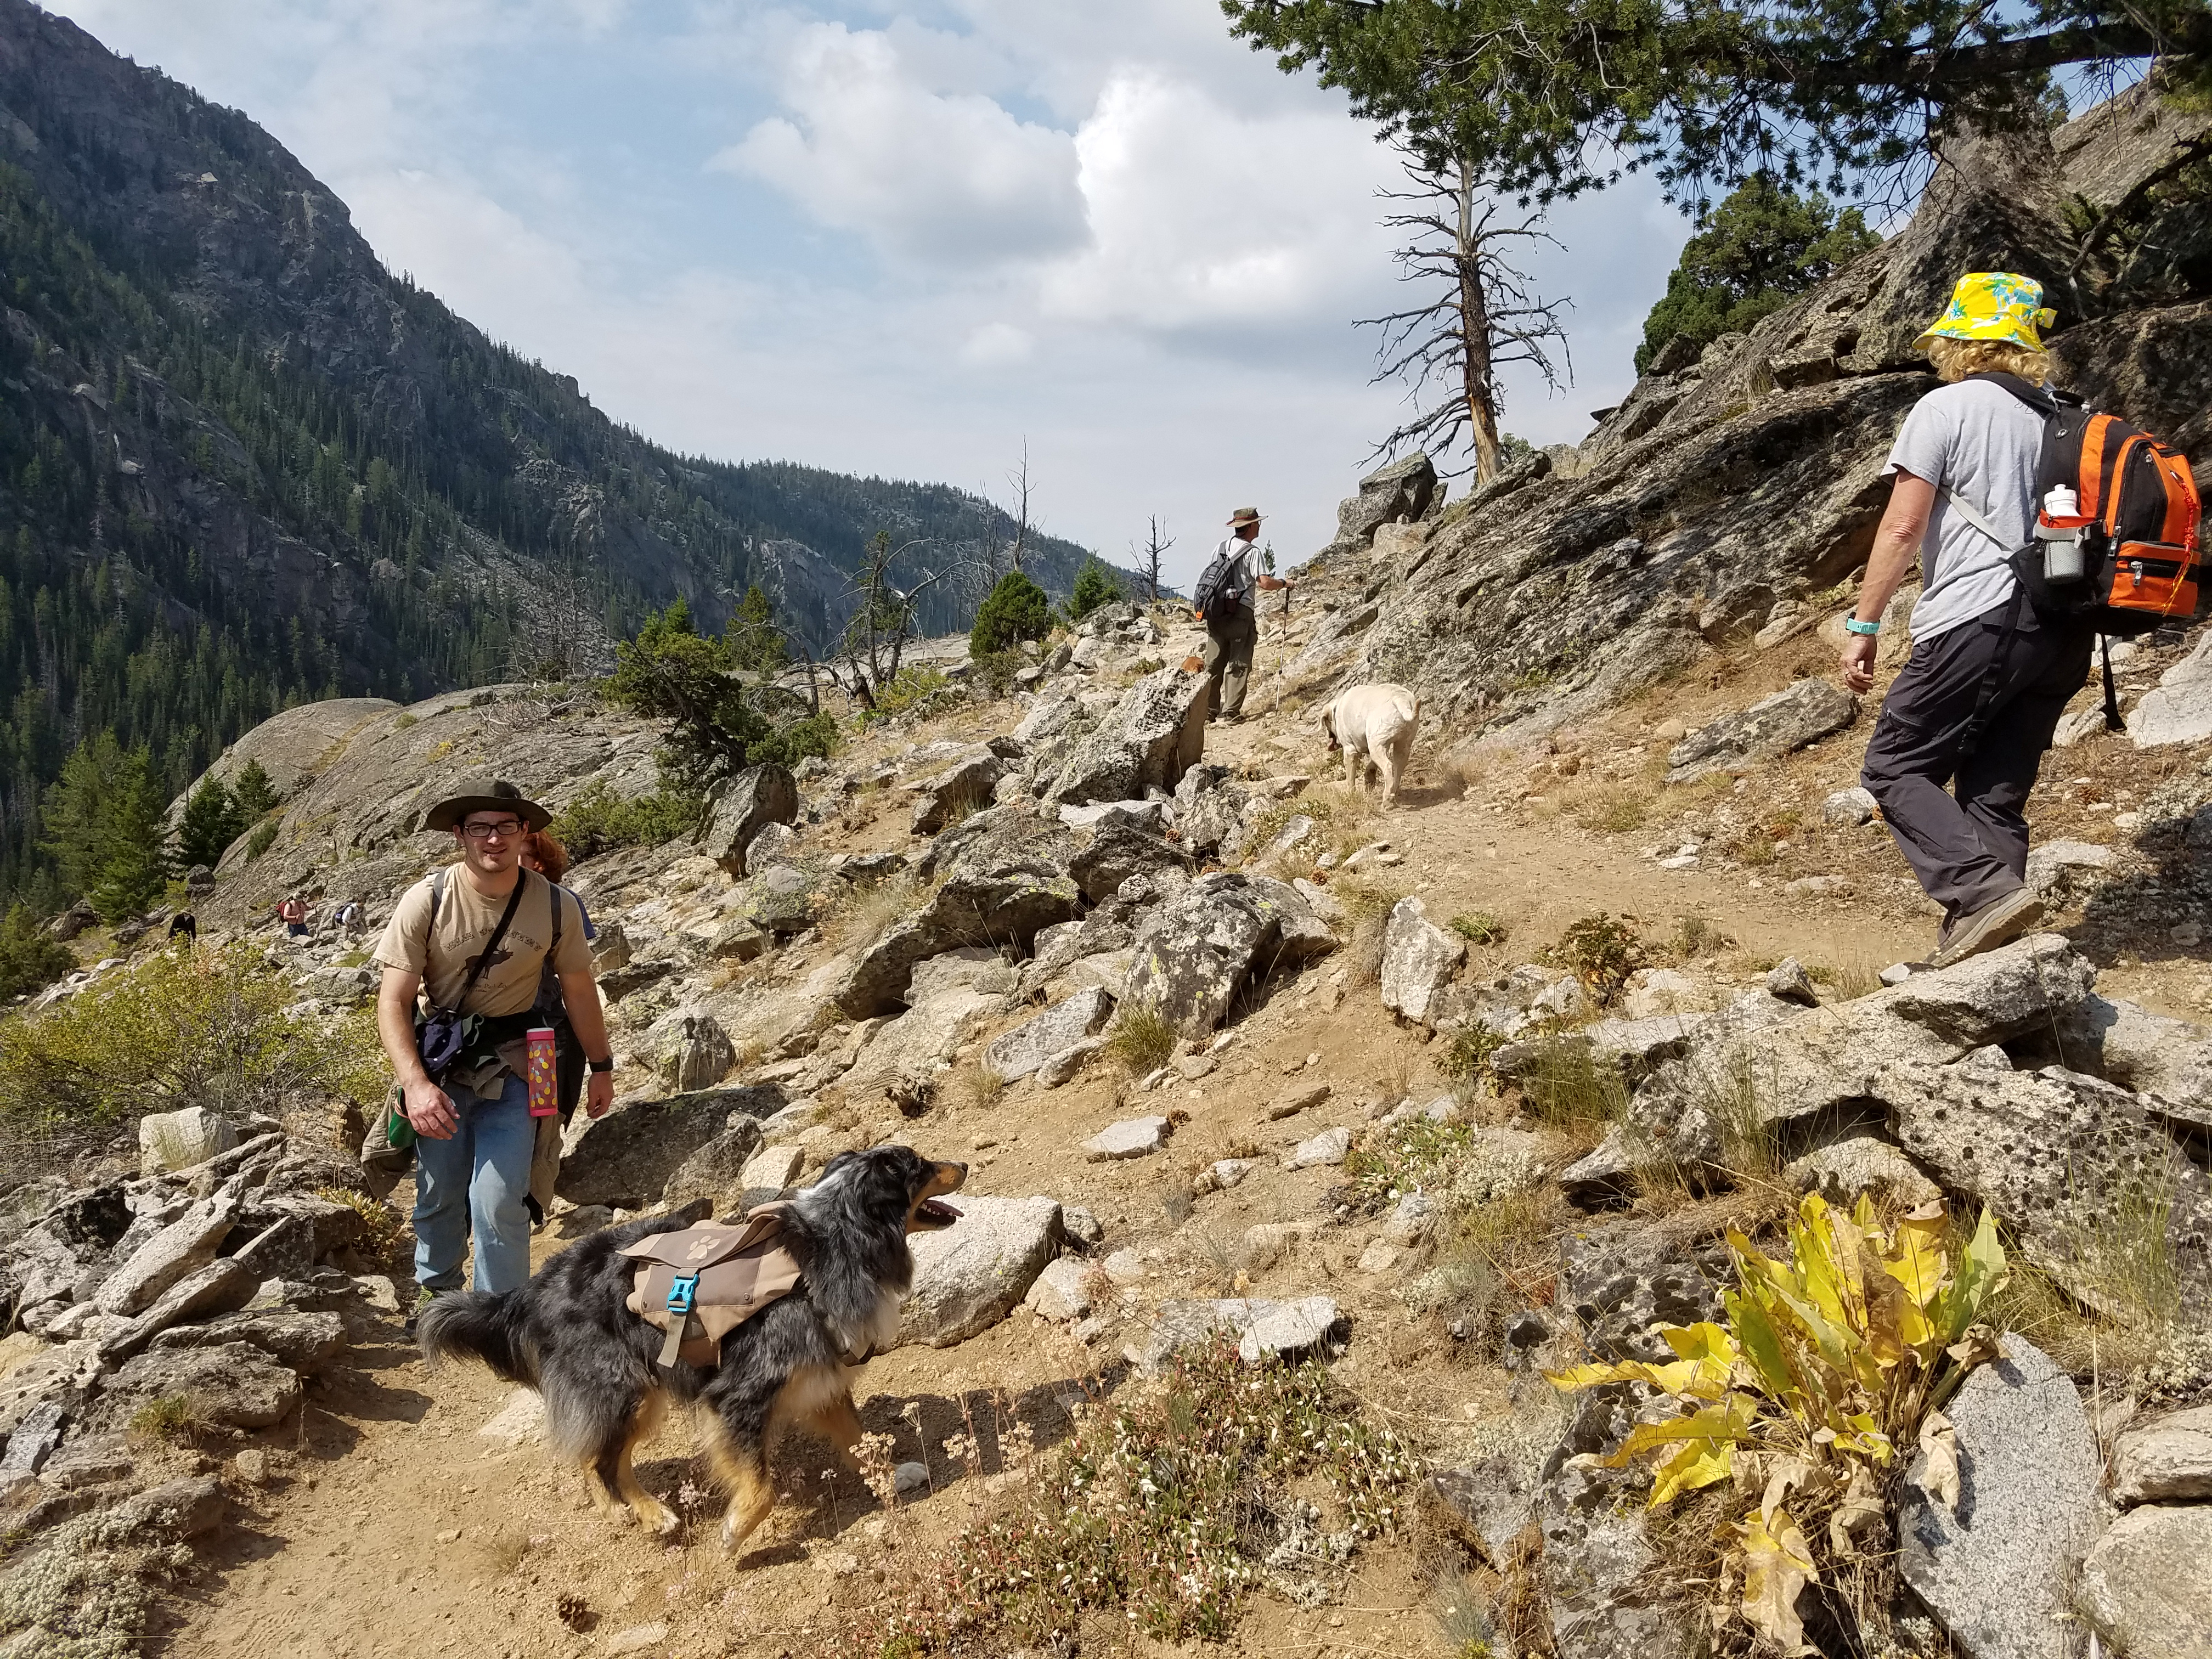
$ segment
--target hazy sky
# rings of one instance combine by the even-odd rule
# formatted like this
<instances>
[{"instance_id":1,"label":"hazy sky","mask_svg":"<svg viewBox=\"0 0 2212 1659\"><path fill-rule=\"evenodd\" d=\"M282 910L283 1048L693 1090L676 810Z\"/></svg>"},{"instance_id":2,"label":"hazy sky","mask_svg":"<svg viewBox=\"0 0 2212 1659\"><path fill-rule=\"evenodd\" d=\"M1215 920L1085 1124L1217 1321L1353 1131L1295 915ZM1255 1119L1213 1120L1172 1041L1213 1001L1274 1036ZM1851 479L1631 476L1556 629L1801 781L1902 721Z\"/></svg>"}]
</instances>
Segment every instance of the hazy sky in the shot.
<instances>
[{"instance_id":1,"label":"hazy sky","mask_svg":"<svg viewBox=\"0 0 2212 1659\"><path fill-rule=\"evenodd\" d=\"M1027 443L1035 508L1044 527L1121 559L1155 512L1179 539L1170 567L1187 578L1235 506L1259 504L1286 563L1320 546L1376 441L1404 416L1400 388L1370 386L1374 339L1351 321L1402 304L1375 193L1396 180L1394 158L1333 94L1234 42L1209 0L44 0L109 45L253 116L342 197L374 248L491 334L579 380L599 406L664 444L729 460L787 459L848 471L945 481L1007 501L1006 477ZM1564 250L1528 262L1545 292L1570 299L1575 387L1555 399L1525 379L1510 380L1504 425L1538 442L1577 440L1630 383L1632 346L1689 228L1639 182L1555 214Z\"/></svg>"}]
</instances>

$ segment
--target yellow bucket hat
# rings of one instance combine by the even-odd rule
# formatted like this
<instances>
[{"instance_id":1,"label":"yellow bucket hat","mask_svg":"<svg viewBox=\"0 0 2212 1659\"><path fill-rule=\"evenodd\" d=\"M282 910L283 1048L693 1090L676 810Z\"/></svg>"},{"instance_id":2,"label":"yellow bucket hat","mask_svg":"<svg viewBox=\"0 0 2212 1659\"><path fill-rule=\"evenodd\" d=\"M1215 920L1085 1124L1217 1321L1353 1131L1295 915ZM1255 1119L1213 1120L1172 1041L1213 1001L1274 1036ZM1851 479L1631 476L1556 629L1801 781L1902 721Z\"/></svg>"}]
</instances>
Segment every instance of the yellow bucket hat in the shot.
<instances>
[{"instance_id":1,"label":"yellow bucket hat","mask_svg":"<svg viewBox=\"0 0 2212 1659\"><path fill-rule=\"evenodd\" d=\"M1971 272L1960 278L1947 311L1917 340L1914 349L1924 351L1933 338L1942 337L1966 340L2006 341L2038 353L2044 349L2038 330L2056 324L2056 312L2044 306L2042 284L2022 276L2000 272Z\"/></svg>"}]
</instances>

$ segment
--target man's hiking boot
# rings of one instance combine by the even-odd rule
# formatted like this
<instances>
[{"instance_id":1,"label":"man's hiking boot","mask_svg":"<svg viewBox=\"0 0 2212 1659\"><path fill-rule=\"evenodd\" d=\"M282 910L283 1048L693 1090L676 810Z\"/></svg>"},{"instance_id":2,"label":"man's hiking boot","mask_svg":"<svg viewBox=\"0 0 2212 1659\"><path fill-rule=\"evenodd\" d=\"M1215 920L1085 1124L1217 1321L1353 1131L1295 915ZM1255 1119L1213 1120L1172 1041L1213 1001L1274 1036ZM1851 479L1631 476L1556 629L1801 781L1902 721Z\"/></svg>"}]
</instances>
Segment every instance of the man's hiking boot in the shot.
<instances>
[{"instance_id":1,"label":"man's hiking boot","mask_svg":"<svg viewBox=\"0 0 2212 1659\"><path fill-rule=\"evenodd\" d=\"M1945 969L1968 958L2008 944L2030 930L2043 918L2043 903L2032 890L2023 886L1973 912L1957 917L1944 932L1939 948L1929 959L1929 968Z\"/></svg>"}]
</instances>

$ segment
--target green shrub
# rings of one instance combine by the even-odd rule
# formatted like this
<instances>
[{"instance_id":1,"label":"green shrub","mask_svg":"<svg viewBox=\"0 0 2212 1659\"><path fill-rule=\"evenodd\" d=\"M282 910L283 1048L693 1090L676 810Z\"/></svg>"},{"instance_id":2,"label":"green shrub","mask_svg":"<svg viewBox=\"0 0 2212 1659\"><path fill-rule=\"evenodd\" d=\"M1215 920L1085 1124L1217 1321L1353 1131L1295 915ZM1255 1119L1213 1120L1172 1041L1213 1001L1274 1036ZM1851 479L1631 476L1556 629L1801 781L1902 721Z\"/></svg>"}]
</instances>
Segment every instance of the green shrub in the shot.
<instances>
[{"instance_id":1,"label":"green shrub","mask_svg":"<svg viewBox=\"0 0 2212 1659\"><path fill-rule=\"evenodd\" d=\"M629 799L619 797L604 779L596 779L548 823L547 833L560 842L574 860L580 860L624 847L660 845L696 832L704 813L702 798L663 787L648 795Z\"/></svg>"},{"instance_id":2,"label":"green shrub","mask_svg":"<svg viewBox=\"0 0 2212 1659\"><path fill-rule=\"evenodd\" d=\"M1002 576L979 608L970 633L970 657L979 657L1010 647L1024 640L1042 640L1049 630L1053 621L1049 599L1036 582L1018 570Z\"/></svg>"},{"instance_id":3,"label":"green shrub","mask_svg":"<svg viewBox=\"0 0 2212 1659\"><path fill-rule=\"evenodd\" d=\"M1027 664L1020 651L1008 648L971 658L973 672L993 697L1004 698L1013 690L1014 678Z\"/></svg>"},{"instance_id":4,"label":"green shrub","mask_svg":"<svg viewBox=\"0 0 2212 1659\"><path fill-rule=\"evenodd\" d=\"M1078 622L1101 605L1120 600L1123 597L1121 589L1106 566L1093 555L1087 558L1079 573L1065 611L1071 622Z\"/></svg>"},{"instance_id":5,"label":"green shrub","mask_svg":"<svg viewBox=\"0 0 2212 1659\"><path fill-rule=\"evenodd\" d=\"M873 708L863 711L859 721L863 727L873 722L906 715L925 715L956 702L961 694L945 673L932 666L908 664L890 681L875 689Z\"/></svg>"},{"instance_id":6,"label":"green shrub","mask_svg":"<svg viewBox=\"0 0 2212 1659\"><path fill-rule=\"evenodd\" d=\"M765 638L748 632L734 647L730 641L697 633L687 604L679 599L663 611L648 616L635 639L616 646L617 668L600 688L610 699L635 713L671 721L666 738L658 752L664 775L683 791L703 793L715 782L753 764L773 761L787 764L805 754L828 754L835 726L794 693L770 684L748 684L738 673L743 658Z\"/></svg>"},{"instance_id":7,"label":"green shrub","mask_svg":"<svg viewBox=\"0 0 2212 1659\"><path fill-rule=\"evenodd\" d=\"M0 925L0 998L9 998L43 988L76 967L74 956L67 947L47 933L24 904L13 904Z\"/></svg>"},{"instance_id":8,"label":"green shrub","mask_svg":"<svg viewBox=\"0 0 2212 1659\"><path fill-rule=\"evenodd\" d=\"M256 951L241 943L222 951L155 952L127 969L117 969L37 1018L0 1020L0 1126L33 1133L115 1123L191 1104L232 1115L273 1114L343 1097L367 1110L380 1102L388 1080L371 1009L362 1008L334 1028L288 1016L295 989Z\"/></svg>"},{"instance_id":9,"label":"green shrub","mask_svg":"<svg viewBox=\"0 0 2212 1659\"><path fill-rule=\"evenodd\" d=\"M1551 953L1553 959L1574 972L1600 1003L1608 1003L1619 991L1630 974L1644 964L1647 954L1630 918L1616 919L1603 912L1578 920L1565 931Z\"/></svg>"},{"instance_id":10,"label":"green shrub","mask_svg":"<svg viewBox=\"0 0 2212 1659\"><path fill-rule=\"evenodd\" d=\"M1502 943L1508 935L1508 925L1488 913L1479 911L1453 915L1449 925L1453 931L1472 944L1485 946Z\"/></svg>"},{"instance_id":11,"label":"green shrub","mask_svg":"<svg viewBox=\"0 0 2212 1659\"><path fill-rule=\"evenodd\" d=\"M246 860L251 863L268 852L276 841L280 825L276 820L267 820L258 825L247 841Z\"/></svg>"}]
</instances>

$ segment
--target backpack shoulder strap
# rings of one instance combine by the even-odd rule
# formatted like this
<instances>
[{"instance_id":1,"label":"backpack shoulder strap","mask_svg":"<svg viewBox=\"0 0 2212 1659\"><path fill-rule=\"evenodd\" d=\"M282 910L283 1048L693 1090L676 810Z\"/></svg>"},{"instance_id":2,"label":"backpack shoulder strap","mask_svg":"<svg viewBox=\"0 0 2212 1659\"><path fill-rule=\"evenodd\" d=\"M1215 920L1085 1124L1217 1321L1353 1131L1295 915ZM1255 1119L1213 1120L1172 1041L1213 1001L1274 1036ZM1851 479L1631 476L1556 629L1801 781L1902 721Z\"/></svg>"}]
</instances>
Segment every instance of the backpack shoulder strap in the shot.
<instances>
[{"instance_id":1,"label":"backpack shoulder strap","mask_svg":"<svg viewBox=\"0 0 2212 1659\"><path fill-rule=\"evenodd\" d=\"M431 896L428 927L434 931L438 910L444 894L448 867L441 866L430 873L429 880Z\"/></svg>"},{"instance_id":2,"label":"backpack shoulder strap","mask_svg":"<svg viewBox=\"0 0 2212 1659\"><path fill-rule=\"evenodd\" d=\"M2014 544L2000 535L1989 521L1988 518L1957 492L1946 486L1941 488L1941 493L1949 505L1966 522L2008 552L2015 550Z\"/></svg>"},{"instance_id":3,"label":"backpack shoulder strap","mask_svg":"<svg viewBox=\"0 0 2212 1659\"><path fill-rule=\"evenodd\" d=\"M2056 416L2065 407L2082 407L2083 400L2075 395L2056 389L2040 386L2021 377L2005 371L1990 370L1978 372L1966 377L1971 380L1985 381L1999 387L2045 417Z\"/></svg>"}]
</instances>

